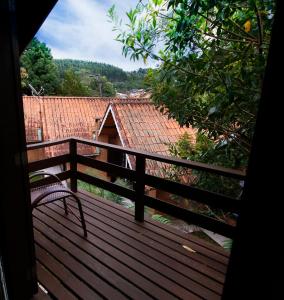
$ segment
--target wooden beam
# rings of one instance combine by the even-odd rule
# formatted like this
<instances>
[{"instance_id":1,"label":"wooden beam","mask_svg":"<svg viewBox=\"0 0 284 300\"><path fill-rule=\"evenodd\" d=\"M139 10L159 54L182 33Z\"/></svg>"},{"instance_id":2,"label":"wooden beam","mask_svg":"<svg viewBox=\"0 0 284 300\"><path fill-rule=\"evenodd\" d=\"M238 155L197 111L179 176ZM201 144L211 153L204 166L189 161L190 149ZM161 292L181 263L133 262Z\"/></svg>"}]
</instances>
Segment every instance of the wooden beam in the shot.
<instances>
[{"instance_id":1,"label":"wooden beam","mask_svg":"<svg viewBox=\"0 0 284 300\"><path fill-rule=\"evenodd\" d=\"M79 143L91 146L112 150L117 150L128 154L135 155L139 155L151 160L160 161L166 163L183 167L191 169L194 169L215 174L240 180L244 180L246 175L243 171L231 169L203 163L196 162L188 160L151 153L145 151L135 150L125 147L115 145L96 141L89 140L81 138L74 137L72 138L60 139L60 140L41 143L29 145L27 147L28 150L31 150L69 142L72 139Z\"/></svg>"},{"instance_id":2,"label":"wooden beam","mask_svg":"<svg viewBox=\"0 0 284 300\"><path fill-rule=\"evenodd\" d=\"M132 181L136 179L135 176L135 171L119 166L113 164L98 160L89 158L81 155L77 155L77 163L94 168L103 171L105 171L115 176L126 178Z\"/></svg>"},{"instance_id":3,"label":"wooden beam","mask_svg":"<svg viewBox=\"0 0 284 300\"><path fill-rule=\"evenodd\" d=\"M102 148L122 151L122 152L133 155L139 155L152 160L159 161L179 166L184 167L191 169L194 169L211 173L216 174L227 177L243 180L245 179L245 173L242 171L211 165L206 164L178 158L172 157L151 153L145 151L135 150L125 147L109 144L101 142L96 142L80 138L73 138L79 143L80 143L92 146L96 146Z\"/></svg>"},{"instance_id":4,"label":"wooden beam","mask_svg":"<svg viewBox=\"0 0 284 300\"><path fill-rule=\"evenodd\" d=\"M39 162L32 163L31 169L38 169L44 165L48 166L60 163L67 162L70 158L71 166L71 185L74 191L77 191L76 180L78 179L110 191L130 199L136 202L135 208L135 219L139 221L143 221L144 213L144 200L147 199L147 204L151 207L218 233L229 237L233 237L235 231L234 227L207 217L184 209L145 195L145 185L146 185L202 203L231 212L239 213L240 209L241 201L236 199L212 192L189 186L151 175L145 174L146 159L151 159L191 168L196 168L203 171L206 171L239 179L244 178L242 174L223 168L218 168L208 165L195 163L190 161L161 156L134 150L114 145L75 138L70 138L70 156L66 155L61 158L57 157ZM136 170L134 171L109 163L78 155L76 148L77 143L100 147L112 150L130 153L136 156ZM119 186L106 181L77 171L77 165L78 163L119 176L127 178L135 182L134 191ZM52 144L66 142L66 140L62 140L54 142L41 144L42 147L46 147Z\"/></svg>"},{"instance_id":5,"label":"wooden beam","mask_svg":"<svg viewBox=\"0 0 284 300\"><path fill-rule=\"evenodd\" d=\"M69 138L64 138L66 139L61 139L53 141L48 141L46 142L33 144L27 145L27 150L32 150L41 148L48 147L56 145L65 143L69 143L71 139Z\"/></svg>"},{"instance_id":6,"label":"wooden beam","mask_svg":"<svg viewBox=\"0 0 284 300\"><path fill-rule=\"evenodd\" d=\"M16 8L18 33L19 49L20 53L22 53L26 47L35 35L56 3L57 3L57 0L43 0L45 1L32 0L24 1L20 0L16 0Z\"/></svg>"},{"instance_id":7,"label":"wooden beam","mask_svg":"<svg viewBox=\"0 0 284 300\"><path fill-rule=\"evenodd\" d=\"M204 190L194 187L175 182L162 178L146 174L145 177L145 183L150 186L185 198L196 201L200 203L206 204L212 207L222 209L226 211L239 213L240 207L240 201L233 198L209 191Z\"/></svg>"},{"instance_id":8,"label":"wooden beam","mask_svg":"<svg viewBox=\"0 0 284 300\"><path fill-rule=\"evenodd\" d=\"M70 161L71 180L71 189L73 192L77 192L77 145L76 140L72 139L71 139L69 143Z\"/></svg>"},{"instance_id":9,"label":"wooden beam","mask_svg":"<svg viewBox=\"0 0 284 300\"><path fill-rule=\"evenodd\" d=\"M140 221L144 221L144 203L145 183L145 169L146 161L145 157L138 155L136 157L136 174L135 191L136 195L135 198L135 220Z\"/></svg>"},{"instance_id":10,"label":"wooden beam","mask_svg":"<svg viewBox=\"0 0 284 300\"><path fill-rule=\"evenodd\" d=\"M59 165L69 162L71 157L70 154L66 154L64 155L58 156L46 159L36 161L32 162L29 163L29 172L32 172Z\"/></svg>"},{"instance_id":11,"label":"wooden beam","mask_svg":"<svg viewBox=\"0 0 284 300\"><path fill-rule=\"evenodd\" d=\"M81 172L77 172L77 178L85 182L104 189L132 200L132 201L136 201L135 200L136 195L134 191L129 189L110 182L85 174Z\"/></svg>"},{"instance_id":12,"label":"wooden beam","mask_svg":"<svg viewBox=\"0 0 284 300\"><path fill-rule=\"evenodd\" d=\"M167 214L190 223L197 225L201 227L230 238L233 238L235 234L235 228L232 226L214 219L185 209L158 199L145 195L145 205L163 212Z\"/></svg>"},{"instance_id":13,"label":"wooden beam","mask_svg":"<svg viewBox=\"0 0 284 300\"><path fill-rule=\"evenodd\" d=\"M281 104L283 97L283 48L282 43L284 16L284 1L278 0L276 4L276 12L274 17L271 41L264 78L261 96L248 168L247 177L244 188L241 211L236 230L236 237L232 247L231 255L222 299L278 299L283 292L282 268L283 256L283 249L281 245L283 234L283 177L282 173L283 151L281 144L283 133L283 111Z\"/></svg>"},{"instance_id":14,"label":"wooden beam","mask_svg":"<svg viewBox=\"0 0 284 300\"><path fill-rule=\"evenodd\" d=\"M37 283L35 267L35 257L32 218L31 211L28 176L24 121L23 104L21 93L21 88L19 64L18 38L16 28L16 12L15 1L11 0L0 0L0 68L2 76L0 81L1 101L2 110L0 121L0 127L1 153L0 157L1 163L1 175L0 186L1 190L0 209L0 245L4 271L7 287L9 299L30 299L37 290Z\"/></svg>"}]
</instances>

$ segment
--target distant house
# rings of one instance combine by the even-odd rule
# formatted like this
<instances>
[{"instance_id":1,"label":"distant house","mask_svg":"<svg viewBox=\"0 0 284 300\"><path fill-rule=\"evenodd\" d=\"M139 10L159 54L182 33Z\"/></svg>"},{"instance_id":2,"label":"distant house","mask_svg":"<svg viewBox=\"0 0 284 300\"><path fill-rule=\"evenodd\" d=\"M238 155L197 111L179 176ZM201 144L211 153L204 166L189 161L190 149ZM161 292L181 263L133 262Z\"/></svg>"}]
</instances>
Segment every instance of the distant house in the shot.
<instances>
[{"instance_id":1,"label":"distant house","mask_svg":"<svg viewBox=\"0 0 284 300\"><path fill-rule=\"evenodd\" d=\"M66 97L46 96L42 97L30 96L23 96L26 137L27 144L51 141L74 136L87 139L95 139L99 126L100 121L103 117L109 103L120 101L122 100L118 98L75 97ZM38 150L29 151L29 161L36 160L45 157L53 157L68 152L67 145L60 145ZM96 155L96 148L81 145L78 150L79 154L90 155Z\"/></svg>"},{"instance_id":2,"label":"distant house","mask_svg":"<svg viewBox=\"0 0 284 300\"><path fill-rule=\"evenodd\" d=\"M170 155L169 148L169 144L177 142L184 133L188 133L195 140L195 131L191 128L181 127L174 119L170 119L159 111L155 107L149 100L145 99L138 102L124 100L109 104L99 129L98 136L99 141L145 151L165 155ZM130 155L124 155L117 151L108 151L102 150L99 159L133 169L135 168L135 159ZM164 176L165 164L160 162L147 160L146 165L147 173L158 176ZM152 193L158 192L153 190ZM116 178L110 178L113 180Z\"/></svg>"},{"instance_id":3,"label":"distant house","mask_svg":"<svg viewBox=\"0 0 284 300\"><path fill-rule=\"evenodd\" d=\"M135 89L125 93L116 93L116 97L126 99L134 99L132 98L139 99L149 99L151 96L151 92L147 91L143 89Z\"/></svg>"},{"instance_id":4,"label":"distant house","mask_svg":"<svg viewBox=\"0 0 284 300\"><path fill-rule=\"evenodd\" d=\"M149 99L151 96L151 92L149 91L147 91L143 89L137 89L135 90L131 90L128 94L128 98L132 98Z\"/></svg>"},{"instance_id":5,"label":"distant house","mask_svg":"<svg viewBox=\"0 0 284 300\"><path fill-rule=\"evenodd\" d=\"M174 119L170 119L159 111L155 107L148 99L94 98L90 97L66 97L46 96L42 97L28 96L23 97L26 134L26 140L28 144L37 143L72 137L76 137L100 141L113 144L163 155L170 155L169 150L169 144L177 142L182 135L186 132L194 138L196 132L191 128L180 127ZM98 153L98 148L85 145L80 145L77 150L79 154L92 156L96 159L105 161L132 169L135 169L135 159L130 155L125 155L118 151L113 150L109 151L102 149ZM28 157L29 161L33 161L49 157L52 157L68 153L68 145L61 144L61 145L44 148L37 150L28 151ZM146 165L147 173L154 175L163 177L165 173L166 164L156 161L151 161L147 160ZM113 181L116 179L110 175L99 171L97 175L107 176ZM157 190L152 190L153 196L157 196ZM162 198L166 198L163 194Z\"/></svg>"}]
</instances>

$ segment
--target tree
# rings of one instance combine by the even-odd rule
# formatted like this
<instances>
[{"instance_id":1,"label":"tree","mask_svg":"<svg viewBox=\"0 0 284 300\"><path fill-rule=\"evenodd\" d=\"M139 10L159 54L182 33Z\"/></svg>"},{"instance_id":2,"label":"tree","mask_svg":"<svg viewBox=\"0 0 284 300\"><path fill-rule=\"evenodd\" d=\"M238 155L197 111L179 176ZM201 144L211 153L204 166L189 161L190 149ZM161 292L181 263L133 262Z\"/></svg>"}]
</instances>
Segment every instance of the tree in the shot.
<instances>
[{"instance_id":1,"label":"tree","mask_svg":"<svg viewBox=\"0 0 284 300\"><path fill-rule=\"evenodd\" d=\"M22 80L21 81L21 86L23 90L28 88L27 84L28 78L28 74L25 68L23 67L21 67L20 70L20 75Z\"/></svg>"},{"instance_id":2,"label":"tree","mask_svg":"<svg viewBox=\"0 0 284 300\"><path fill-rule=\"evenodd\" d=\"M170 168L166 168L165 171L166 176L171 180L179 182L203 189L218 193L224 194L231 197L238 198L241 196L242 187L237 179L227 178L223 176L208 173L203 171L193 170L178 166L171 166ZM171 155L184 159L187 159L195 161L200 161L211 164L217 161L221 162L225 159L224 165L227 160L226 156L223 152L227 150L224 147L216 148L213 142L206 135L199 133L197 134L195 143L186 132L176 143L170 144L169 149ZM172 199L176 201L179 206L185 207L197 212L217 219L224 222L234 224L236 218L234 214L219 209L213 208L207 205L181 197L172 194Z\"/></svg>"},{"instance_id":3,"label":"tree","mask_svg":"<svg viewBox=\"0 0 284 300\"><path fill-rule=\"evenodd\" d=\"M65 71L63 80L61 86L61 94L67 96L89 96L90 92L87 87L82 84L80 80L80 77L71 69L69 69Z\"/></svg>"},{"instance_id":4,"label":"tree","mask_svg":"<svg viewBox=\"0 0 284 300\"><path fill-rule=\"evenodd\" d=\"M63 79L65 70L72 69L79 76L82 83L87 86L90 86L91 81L93 81L92 77L96 74L101 77L106 77L107 81L111 83L114 86L112 87L108 84L106 96L110 96L114 95L113 89L123 93L133 89L138 89L147 88L144 82L144 78L147 72L146 68L135 71L128 72L112 65L102 63L69 59L55 59L54 61L59 71L59 75L61 79ZM94 87L95 92L91 95L97 96L100 95L98 87ZM93 84L96 85L95 81Z\"/></svg>"},{"instance_id":5,"label":"tree","mask_svg":"<svg viewBox=\"0 0 284 300\"><path fill-rule=\"evenodd\" d=\"M104 76L98 76L97 78L93 78L90 83L90 87L92 90L93 95L96 96L108 97L115 96L116 92L114 87L112 83L108 81L106 77Z\"/></svg>"},{"instance_id":6,"label":"tree","mask_svg":"<svg viewBox=\"0 0 284 300\"><path fill-rule=\"evenodd\" d=\"M177 142L169 145L169 151L171 155L184 159L202 162L210 164L214 164L216 161L221 162L222 165L226 165L227 161L227 154L223 153L226 151L226 147L216 147L214 142L205 135L199 132L194 143L188 134L184 134ZM174 166L165 172L170 178L176 181L181 181L181 178L186 179L183 183L192 185L215 192L225 194L232 197L238 197L241 192L241 187L238 180L208 173L208 172L193 170L186 168L175 166Z\"/></svg>"},{"instance_id":7,"label":"tree","mask_svg":"<svg viewBox=\"0 0 284 300\"><path fill-rule=\"evenodd\" d=\"M30 95L30 90L27 84L31 84L36 90L40 90L43 86L45 95L51 95L56 94L59 86L59 80L58 71L56 65L54 64L50 49L46 45L45 43L40 42L37 38L33 38L33 39L27 48L23 53L20 61L22 70L25 70L26 74L22 79L23 92Z\"/></svg>"},{"instance_id":8,"label":"tree","mask_svg":"<svg viewBox=\"0 0 284 300\"><path fill-rule=\"evenodd\" d=\"M145 1L141 0L135 8L127 13L129 21L126 28L120 27L121 23L116 14L114 6L110 8L109 15L114 23L114 29L118 31L117 40L123 44L122 53L134 60L151 58L158 61L161 65L158 69L149 71L148 82L152 89L152 98L154 102L161 110L177 120L182 125L192 125L213 142L213 150L223 155L214 156L214 163L236 168L242 168L246 166L251 145L257 108L267 55L274 12L274 0L202 0L153 0ZM156 45L163 49L157 52Z\"/></svg>"}]
</instances>

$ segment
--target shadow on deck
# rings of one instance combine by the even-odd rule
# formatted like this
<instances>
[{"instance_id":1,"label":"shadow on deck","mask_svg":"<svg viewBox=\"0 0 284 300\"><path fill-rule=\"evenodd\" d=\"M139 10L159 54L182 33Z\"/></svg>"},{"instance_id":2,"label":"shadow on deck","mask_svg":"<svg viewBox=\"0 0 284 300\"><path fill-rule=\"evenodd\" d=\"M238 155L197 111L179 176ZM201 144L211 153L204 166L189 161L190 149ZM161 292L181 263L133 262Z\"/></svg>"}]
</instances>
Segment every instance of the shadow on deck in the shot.
<instances>
[{"instance_id":1,"label":"shadow on deck","mask_svg":"<svg viewBox=\"0 0 284 300\"><path fill-rule=\"evenodd\" d=\"M88 237L84 240L82 229L78 220L71 215L64 216L63 204L58 202L39 207L33 211L34 230L37 264L37 271L39 283L48 291L48 295L37 296L36 300L54 298L67 300L72 299L186 299L221 299L222 292L228 260L228 254L221 249L212 245L193 236L184 234L170 227L145 218L144 224L134 221L133 212L111 202L99 198L95 199L86 193L77 192L82 201L88 232ZM77 207L70 201L71 210L76 211ZM183 245L187 246L196 252L185 249Z\"/></svg>"}]
</instances>

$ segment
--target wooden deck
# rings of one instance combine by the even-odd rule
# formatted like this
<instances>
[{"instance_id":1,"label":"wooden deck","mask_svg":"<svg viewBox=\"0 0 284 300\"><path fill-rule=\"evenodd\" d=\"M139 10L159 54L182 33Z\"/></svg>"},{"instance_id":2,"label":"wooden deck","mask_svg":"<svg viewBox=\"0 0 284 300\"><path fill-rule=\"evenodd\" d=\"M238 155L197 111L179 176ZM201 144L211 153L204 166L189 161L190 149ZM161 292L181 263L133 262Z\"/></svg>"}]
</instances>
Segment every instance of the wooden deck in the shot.
<instances>
[{"instance_id":1,"label":"wooden deck","mask_svg":"<svg viewBox=\"0 0 284 300\"><path fill-rule=\"evenodd\" d=\"M228 260L228 254L222 250L195 237L181 233L168 226L145 219L144 223L135 222L133 212L109 201L91 198L88 193L78 193L82 201L89 236L84 240L82 229L78 220L71 215L64 216L63 204L55 203L39 207L34 210L34 230L36 249L38 281L48 291L50 295L38 294L35 299L55 299L144 299L221 299L222 292ZM182 246L187 246L197 252L191 252ZM76 212L76 206L70 201L72 209Z\"/></svg>"}]
</instances>

